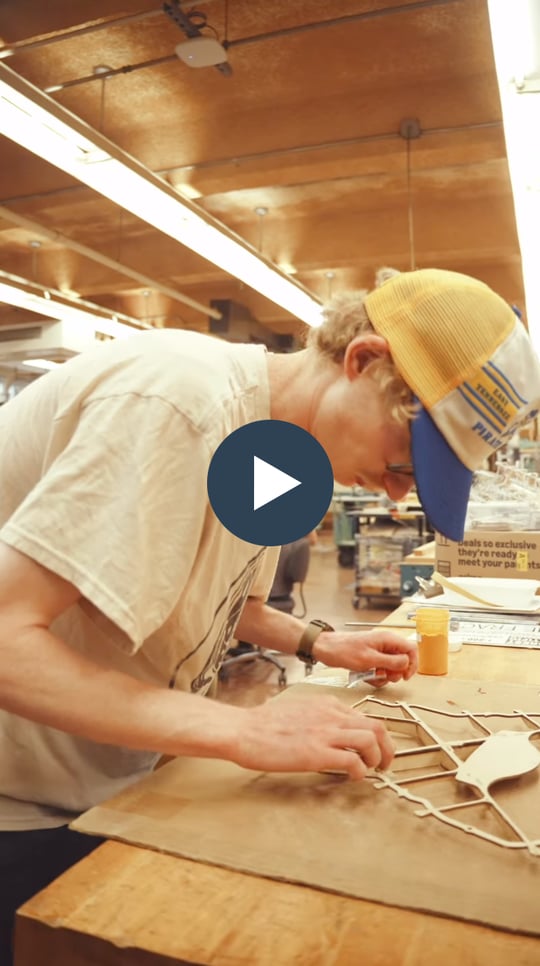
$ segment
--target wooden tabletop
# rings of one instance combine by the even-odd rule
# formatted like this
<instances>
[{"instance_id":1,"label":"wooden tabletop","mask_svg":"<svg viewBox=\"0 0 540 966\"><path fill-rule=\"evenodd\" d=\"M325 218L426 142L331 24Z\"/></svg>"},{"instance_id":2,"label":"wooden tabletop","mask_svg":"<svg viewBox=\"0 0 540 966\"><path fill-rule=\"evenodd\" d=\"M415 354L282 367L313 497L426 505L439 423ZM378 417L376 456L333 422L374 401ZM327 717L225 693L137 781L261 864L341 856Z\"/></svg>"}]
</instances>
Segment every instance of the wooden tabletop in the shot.
<instances>
[{"instance_id":1,"label":"wooden tabletop","mask_svg":"<svg viewBox=\"0 0 540 966\"><path fill-rule=\"evenodd\" d=\"M20 966L167 966L174 964L204 964L208 966L382 966L497 966L533 966L540 963L540 940L459 921L341 896L316 889L257 877L116 842L106 843L21 908L17 918L15 965ZM540 651L468 645L450 656L450 677L524 684L540 683ZM403 604L385 622L402 623L411 605Z\"/></svg>"},{"instance_id":2,"label":"wooden tabletop","mask_svg":"<svg viewBox=\"0 0 540 966\"><path fill-rule=\"evenodd\" d=\"M435 541L432 540L414 549L403 558L403 563L422 564L435 564Z\"/></svg>"}]
</instances>

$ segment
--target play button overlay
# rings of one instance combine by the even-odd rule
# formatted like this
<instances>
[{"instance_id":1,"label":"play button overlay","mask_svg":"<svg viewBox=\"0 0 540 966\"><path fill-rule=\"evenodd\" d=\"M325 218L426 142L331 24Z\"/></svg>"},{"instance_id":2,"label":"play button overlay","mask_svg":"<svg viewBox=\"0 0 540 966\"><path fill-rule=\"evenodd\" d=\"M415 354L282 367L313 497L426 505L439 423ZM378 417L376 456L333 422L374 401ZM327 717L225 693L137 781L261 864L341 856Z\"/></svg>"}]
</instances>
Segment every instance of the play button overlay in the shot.
<instances>
[{"instance_id":1,"label":"play button overlay","mask_svg":"<svg viewBox=\"0 0 540 966\"><path fill-rule=\"evenodd\" d=\"M319 524L329 507L333 492L333 474L326 452L310 433L289 422L277 420L261 420L246 425L233 432L220 444L211 461L207 477L208 495L214 512L224 526L237 537L253 544L271 546L289 543L307 534Z\"/></svg>"},{"instance_id":2,"label":"play button overlay","mask_svg":"<svg viewBox=\"0 0 540 966\"><path fill-rule=\"evenodd\" d=\"M254 455L254 494L253 509L256 510L286 493L295 487L301 485L301 481L297 480L258 457Z\"/></svg>"}]
</instances>

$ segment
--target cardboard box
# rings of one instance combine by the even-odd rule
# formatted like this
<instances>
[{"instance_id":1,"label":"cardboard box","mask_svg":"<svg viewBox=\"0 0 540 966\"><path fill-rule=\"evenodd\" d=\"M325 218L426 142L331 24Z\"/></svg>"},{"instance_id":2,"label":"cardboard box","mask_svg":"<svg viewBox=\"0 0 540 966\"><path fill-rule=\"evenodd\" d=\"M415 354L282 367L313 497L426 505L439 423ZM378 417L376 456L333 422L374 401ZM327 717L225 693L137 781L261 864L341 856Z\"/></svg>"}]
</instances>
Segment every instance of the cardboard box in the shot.
<instances>
[{"instance_id":1,"label":"cardboard box","mask_svg":"<svg viewBox=\"0 0 540 966\"><path fill-rule=\"evenodd\" d=\"M508 578L520 578L540 580L540 531L512 531L468 530L462 542L453 542L437 533L435 543L436 568L442 575L451 577L466 576Z\"/></svg>"}]
</instances>

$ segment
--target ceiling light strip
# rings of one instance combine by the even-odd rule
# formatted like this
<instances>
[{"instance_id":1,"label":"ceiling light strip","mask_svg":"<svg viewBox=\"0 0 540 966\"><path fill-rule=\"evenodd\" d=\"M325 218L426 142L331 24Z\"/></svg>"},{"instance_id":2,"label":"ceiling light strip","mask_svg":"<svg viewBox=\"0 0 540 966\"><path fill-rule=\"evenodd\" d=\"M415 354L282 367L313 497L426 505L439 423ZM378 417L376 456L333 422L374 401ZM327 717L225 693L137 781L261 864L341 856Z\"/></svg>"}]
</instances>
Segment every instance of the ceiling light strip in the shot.
<instances>
[{"instance_id":1,"label":"ceiling light strip","mask_svg":"<svg viewBox=\"0 0 540 966\"><path fill-rule=\"evenodd\" d=\"M0 205L0 219L5 219L26 229L36 237L42 237L68 248L80 254L84 257L94 261L126 276L154 291L191 308L207 317L221 319L222 315L218 310L197 301L173 288L119 262L100 252L86 246L55 230L47 228L1 204Z\"/></svg>"},{"instance_id":2,"label":"ceiling light strip","mask_svg":"<svg viewBox=\"0 0 540 966\"><path fill-rule=\"evenodd\" d=\"M105 308L83 300L71 299L61 292L53 289L48 289L34 282L0 271L0 302L40 314L44 317L64 322L73 322L84 325L114 338L124 338L134 334L134 329L149 329L152 325L119 313L108 312Z\"/></svg>"},{"instance_id":3,"label":"ceiling light strip","mask_svg":"<svg viewBox=\"0 0 540 966\"><path fill-rule=\"evenodd\" d=\"M187 199L180 199L174 189L139 162L22 78L4 64L0 62L0 131L12 140L54 165L240 280L309 325L315 326L321 323L321 302L295 280L291 279L276 266L223 224Z\"/></svg>"},{"instance_id":4,"label":"ceiling light strip","mask_svg":"<svg viewBox=\"0 0 540 966\"><path fill-rule=\"evenodd\" d=\"M538 253L540 241L540 7L538 0L487 0L495 61L500 94L507 154L511 180L517 230L519 239L529 332L536 351L540 353L540 275L538 271Z\"/></svg>"}]
</instances>

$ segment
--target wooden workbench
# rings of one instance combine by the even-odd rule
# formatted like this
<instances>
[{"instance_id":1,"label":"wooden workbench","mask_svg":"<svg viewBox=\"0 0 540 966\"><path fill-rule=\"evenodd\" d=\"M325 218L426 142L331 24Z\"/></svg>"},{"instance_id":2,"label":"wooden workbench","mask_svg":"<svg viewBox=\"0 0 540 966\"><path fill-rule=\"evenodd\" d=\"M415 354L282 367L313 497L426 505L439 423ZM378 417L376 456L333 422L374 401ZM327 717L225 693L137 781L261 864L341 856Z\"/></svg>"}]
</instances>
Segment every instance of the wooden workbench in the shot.
<instances>
[{"instance_id":1,"label":"wooden workbench","mask_svg":"<svg viewBox=\"0 0 540 966\"><path fill-rule=\"evenodd\" d=\"M405 556L403 561L404 563L419 564L427 564L435 566L435 541L432 540L412 550L409 554Z\"/></svg>"},{"instance_id":2,"label":"wooden workbench","mask_svg":"<svg viewBox=\"0 0 540 966\"><path fill-rule=\"evenodd\" d=\"M212 966L316 966L434 966L508 966L533 966L540 963L540 940L459 921L336 895L324 891L249 875L111 841L102 846L21 908L17 918L15 966L171 966L179 963ZM450 676L464 679L489 680L520 684L540 683L540 651L467 645L457 654L450 654ZM385 622L402 623L411 604L403 604Z\"/></svg>"}]
</instances>

